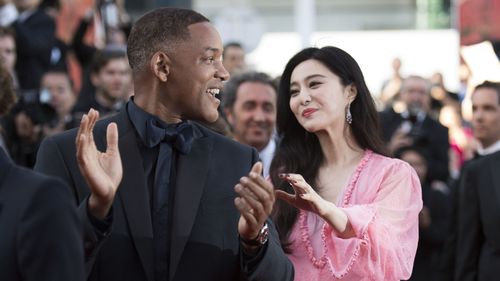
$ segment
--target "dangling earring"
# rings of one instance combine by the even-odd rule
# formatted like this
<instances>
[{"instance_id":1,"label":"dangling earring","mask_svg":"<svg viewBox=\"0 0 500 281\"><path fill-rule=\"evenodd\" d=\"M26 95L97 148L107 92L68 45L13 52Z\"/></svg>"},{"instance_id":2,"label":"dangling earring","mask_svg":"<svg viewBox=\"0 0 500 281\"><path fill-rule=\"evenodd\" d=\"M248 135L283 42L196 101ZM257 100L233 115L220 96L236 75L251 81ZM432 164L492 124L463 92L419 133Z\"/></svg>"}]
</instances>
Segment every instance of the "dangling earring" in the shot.
<instances>
[{"instance_id":1,"label":"dangling earring","mask_svg":"<svg viewBox=\"0 0 500 281\"><path fill-rule=\"evenodd\" d=\"M351 103L348 103L346 117L346 121L348 124L352 124L353 119L352 116L350 109L350 107Z\"/></svg>"}]
</instances>

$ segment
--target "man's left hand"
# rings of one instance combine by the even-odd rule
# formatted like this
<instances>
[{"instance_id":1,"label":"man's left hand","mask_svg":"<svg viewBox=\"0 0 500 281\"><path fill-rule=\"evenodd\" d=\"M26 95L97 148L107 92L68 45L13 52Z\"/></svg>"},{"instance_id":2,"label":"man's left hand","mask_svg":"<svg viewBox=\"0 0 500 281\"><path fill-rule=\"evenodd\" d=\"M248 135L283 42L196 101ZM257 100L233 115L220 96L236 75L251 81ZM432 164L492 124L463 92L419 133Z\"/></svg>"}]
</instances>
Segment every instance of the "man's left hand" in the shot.
<instances>
[{"instance_id":1,"label":"man's left hand","mask_svg":"<svg viewBox=\"0 0 500 281\"><path fill-rule=\"evenodd\" d=\"M255 239L258 235L266 220L270 216L275 200L274 189L271 183L267 181L261 176L262 170L262 163L257 161L252 168L248 176L241 178L239 183L234 187L239 196L235 200L235 205L241 214L238 225L238 230L239 234L243 239L250 240Z\"/></svg>"}]
</instances>

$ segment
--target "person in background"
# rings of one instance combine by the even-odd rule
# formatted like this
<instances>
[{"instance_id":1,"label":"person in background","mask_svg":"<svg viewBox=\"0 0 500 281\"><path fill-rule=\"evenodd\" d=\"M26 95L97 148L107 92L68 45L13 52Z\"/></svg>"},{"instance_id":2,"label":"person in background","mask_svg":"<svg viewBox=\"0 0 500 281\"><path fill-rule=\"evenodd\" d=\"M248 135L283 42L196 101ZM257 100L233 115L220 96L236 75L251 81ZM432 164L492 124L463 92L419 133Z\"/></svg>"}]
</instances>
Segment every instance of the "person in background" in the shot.
<instances>
[{"instance_id":1,"label":"person in background","mask_svg":"<svg viewBox=\"0 0 500 281\"><path fill-rule=\"evenodd\" d=\"M422 191L423 207L419 215L419 237L418 246L411 278L408 280L419 281L423 281L434 280L441 258L442 248L447 236L447 227L451 217L451 207L450 200L447 194L440 189L434 188L431 183L427 180L428 164L428 157L423 149L410 146L401 148L395 153L395 157L404 161L411 165L415 170L418 176L422 186Z\"/></svg>"},{"instance_id":2,"label":"person in background","mask_svg":"<svg viewBox=\"0 0 500 281\"><path fill-rule=\"evenodd\" d=\"M224 97L224 112L228 122L231 126L234 139L239 142L253 147L258 150L260 158L264 166L263 172L264 178L268 176L269 169L276 147L276 141L274 137L274 132L276 120L276 109L277 95L275 86L273 80L266 73L250 72L246 72L235 76L225 85L223 93Z\"/></svg>"},{"instance_id":3,"label":"person in background","mask_svg":"<svg viewBox=\"0 0 500 281\"><path fill-rule=\"evenodd\" d=\"M56 46L56 41L55 32L56 28L54 19L47 15L43 9L39 7L41 0L13 0L19 12L18 18L12 23L11 27L15 30L17 55L16 72L18 76L20 88L23 94L39 90L42 75L50 68L51 62L52 49Z\"/></svg>"},{"instance_id":4,"label":"person in background","mask_svg":"<svg viewBox=\"0 0 500 281\"><path fill-rule=\"evenodd\" d=\"M102 117L114 114L122 108L129 97L129 89L131 78L130 69L125 51L120 49L108 48L96 52L91 64L90 75L91 81L96 91L92 93L81 93L73 111L75 120L80 120L84 113L88 112L89 108L93 108L98 111Z\"/></svg>"},{"instance_id":5,"label":"person in background","mask_svg":"<svg viewBox=\"0 0 500 281\"><path fill-rule=\"evenodd\" d=\"M236 42L230 42L224 45L223 56L223 64L227 71L232 75L240 72L244 72L246 70L245 55L245 51L240 43Z\"/></svg>"},{"instance_id":6,"label":"person in background","mask_svg":"<svg viewBox=\"0 0 500 281\"><path fill-rule=\"evenodd\" d=\"M470 280L493 280L498 278L500 263L500 244L498 238L500 234L500 212L500 181L498 169L500 162L500 83L486 81L475 87L471 97L473 116L473 129L474 135L480 142L478 153L481 157L464 168L458 192L457 221L457 233L455 263L455 280L465 281Z\"/></svg>"},{"instance_id":7,"label":"person in background","mask_svg":"<svg viewBox=\"0 0 500 281\"><path fill-rule=\"evenodd\" d=\"M42 89L40 94L47 104L53 111L53 116L47 123L43 125L43 133L44 137L54 135L70 128L71 124L74 123L72 119L72 111L76 101L76 96L73 91L72 81L67 72L60 70L50 70L43 75L41 85Z\"/></svg>"},{"instance_id":8,"label":"person in background","mask_svg":"<svg viewBox=\"0 0 500 281\"><path fill-rule=\"evenodd\" d=\"M481 245L490 240L496 240L496 233L492 233L489 228L482 234L484 238L477 238L478 227L477 223L486 223L493 218L487 217L480 217L477 213L478 196L480 190L483 195L487 194L492 198L492 189L496 186L485 187L483 182L478 182L477 176L482 175L489 181L492 175L488 173L488 164L471 165L483 157L494 154L500 150L500 83L496 82L485 81L475 87L471 95L472 109L472 125L474 137L478 140L479 144L473 159L466 161L462 167L459 178L455 181L454 186L451 190L452 206L452 216L449 226L447 239L445 243L439 274L435 281L468 280L466 276L477 276L480 264L486 266L485 257L491 249L485 246L480 250ZM471 232L466 229L460 230L458 225L472 219L476 220L470 225ZM464 203L471 213L460 215L463 205L462 200L469 200L469 198L474 201ZM491 208L497 208L486 203L483 210L489 213ZM462 231L462 244L458 244L459 230ZM485 169L484 173L470 172L469 171L479 169ZM482 267L482 270L491 271L494 267ZM491 255L491 261L496 261L498 257ZM457 266L466 266L461 269ZM462 279L458 280L459 273ZM480 260L477 255L482 255ZM469 225L461 225L465 228ZM473 167L468 168L469 164Z\"/></svg>"},{"instance_id":9,"label":"person in background","mask_svg":"<svg viewBox=\"0 0 500 281\"><path fill-rule=\"evenodd\" d=\"M380 99L385 107L391 107L399 98L400 91L401 89L402 83L404 79L401 73L401 69L402 63L400 58L394 58L391 65L392 67L392 75L390 78L383 82L383 84L380 95Z\"/></svg>"},{"instance_id":10,"label":"person in background","mask_svg":"<svg viewBox=\"0 0 500 281\"><path fill-rule=\"evenodd\" d=\"M392 154L401 147L408 146L418 146L423 149L427 150L432 159L429 159L429 168L428 177L430 181L437 180L444 182L448 181L449 171L449 144L448 129L432 118L428 113L430 98L430 86L429 81L419 76L410 76L403 81L400 96L400 100L404 106L404 110L397 112L391 107L380 113L383 137L390 154Z\"/></svg>"},{"instance_id":11,"label":"person in background","mask_svg":"<svg viewBox=\"0 0 500 281\"><path fill-rule=\"evenodd\" d=\"M16 91L19 87L17 76L15 69L16 62L17 58L16 51L16 44L15 35L13 29L5 27L0 27L0 53L1 63L5 69L9 72L13 79L14 87Z\"/></svg>"}]
</instances>

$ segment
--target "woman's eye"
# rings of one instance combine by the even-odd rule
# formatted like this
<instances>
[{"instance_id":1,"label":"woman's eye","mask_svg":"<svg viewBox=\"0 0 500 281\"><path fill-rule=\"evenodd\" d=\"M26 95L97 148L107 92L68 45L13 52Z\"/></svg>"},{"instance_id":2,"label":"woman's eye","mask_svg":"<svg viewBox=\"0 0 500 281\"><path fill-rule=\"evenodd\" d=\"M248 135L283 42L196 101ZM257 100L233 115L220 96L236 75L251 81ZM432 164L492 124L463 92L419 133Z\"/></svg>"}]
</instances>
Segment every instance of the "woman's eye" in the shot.
<instances>
[{"instance_id":1,"label":"woman's eye","mask_svg":"<svg viewBox=\"0 0 500 281\"><path fill-rule=\"evenodd\" d=\"M312 88L319 86L321 83L319 82L313 81L309 83L309 87Z\"/></svg>"},{"instance_id":2,"label":"woman's eye","mask_svg":"<svg viewBox=\"0 0 500 281\"><path fill-rule=\"evenodd\" d=\"M297 95L298 95L299 91L296 89L291 89L290 92L290 96L293 97Z\"/></svg>"}]
</instances>

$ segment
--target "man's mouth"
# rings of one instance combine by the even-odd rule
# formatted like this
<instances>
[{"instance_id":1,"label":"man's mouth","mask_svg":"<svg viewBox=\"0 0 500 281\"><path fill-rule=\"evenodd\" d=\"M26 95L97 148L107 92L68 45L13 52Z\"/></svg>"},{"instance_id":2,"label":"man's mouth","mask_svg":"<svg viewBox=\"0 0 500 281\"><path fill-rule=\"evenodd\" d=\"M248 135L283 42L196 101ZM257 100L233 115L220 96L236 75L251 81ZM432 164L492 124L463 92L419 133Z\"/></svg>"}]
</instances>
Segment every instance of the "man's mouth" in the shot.
<instances>
[{"instance_id":1,"label":"man's mouth","mask_svg":"<svg viewBox=\"0 0 500 281\"><path fill-rule=\"evenodd\" d=\"M211 89L208 89L205 91L209 94L214 98L216 98L216 94L217 96L220 92L220 89L216 88L209 88Z\"/></svg>"}]
</instances>

